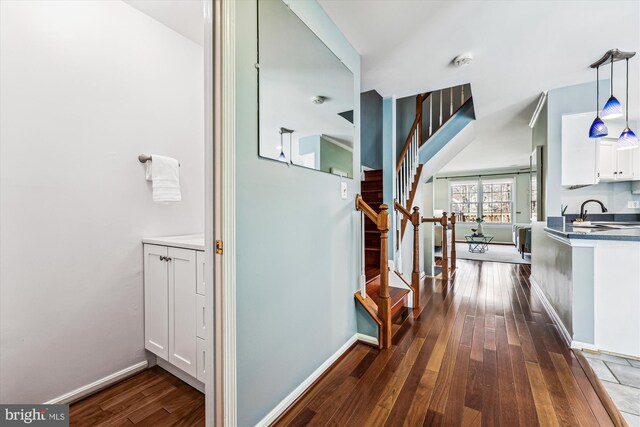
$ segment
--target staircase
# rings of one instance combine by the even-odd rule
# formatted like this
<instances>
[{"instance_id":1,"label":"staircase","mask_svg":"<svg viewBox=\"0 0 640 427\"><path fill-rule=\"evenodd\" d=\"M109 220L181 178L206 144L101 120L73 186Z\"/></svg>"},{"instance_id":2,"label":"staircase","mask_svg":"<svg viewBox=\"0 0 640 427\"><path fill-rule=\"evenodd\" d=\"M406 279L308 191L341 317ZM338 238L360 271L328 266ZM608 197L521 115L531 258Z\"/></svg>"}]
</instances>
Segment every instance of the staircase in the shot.
<instances>
[{"instance_id":1,"label":"staircase","mask_svg":"<svg viewBox=\"0 0 640 427\"><path fill-rule=\"evenodd\" d=\"M368 217L364 215L364 224L365 275L367 282L374 279L380 275L380 233L375 223ZM382 170L373 170L371 171L365 171L364 175L365 179L361 183L362 200L375 209L383 204L383 183Z\"/></svg>"},{"instance_id":2,"label":"staircase","mask_svg":"<svg viewBox=\"0 0 640 427\"><path fill-rule=\"evenodd\" d=\"M442 218L422 218L417 207L413 206L425 162L425 152L436 153L442 149L441 141L446 140L447 123L454 121L461 111L473 110L469 85L416 95L416 115L395 169L395 202L391 209L397 213L396 228L396 250L400 251L405 229L409 221L413 226L413 269L410 283L398 272L392 273L398 287L390 286L388 235L390 230L389 207L383 203L383 170L365 171L361 187L362 195L356 196L356 209L362 212L362 268L361 289L353 295L378 326L378 341L380 349L391 347L393 323L404 311L409 293L413 292L412 307L419 307L420 276L419 265L419 227L424 222L439 222L446 230L448 219L445 212ZM448 276L444 271L441 280L446 281ZM440 140L430 146L429 140ZM455 252L452 264L455 269Z\"/></svg>"}]
</instances>

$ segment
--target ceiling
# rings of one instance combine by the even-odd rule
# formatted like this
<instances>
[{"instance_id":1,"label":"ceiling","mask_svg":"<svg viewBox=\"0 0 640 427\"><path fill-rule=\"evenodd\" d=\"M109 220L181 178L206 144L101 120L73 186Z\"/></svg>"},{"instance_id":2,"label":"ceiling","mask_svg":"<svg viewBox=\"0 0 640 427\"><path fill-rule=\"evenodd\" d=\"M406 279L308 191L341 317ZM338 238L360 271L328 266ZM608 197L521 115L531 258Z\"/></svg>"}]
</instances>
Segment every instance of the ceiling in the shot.
<instances>
[{"instance_id":1,"label":"ceiling","mask_svg":"<svg viewBox=\"0 0 640 427\"><path fill-rule=\"evenodd\" d=\"M494 169L528 165L531 148L531 131L528 124L541 91L595 80L595 73L587 66L611 48L640 51L640 1L540 0L485 1L467 0L428 1L408 0L318 0L323 8L362 56L362 91L374 89L384 96L400 97L471 82L477 120L474 141L441 170L448 172ZM631 117L637 119L640 109L640 56L630 61ZM624 63L618 63L614 73L615 91L624 105ZM451 65L453 57L469 51L475 58L469 66L458 68ZM600 79L609 78L609 68L601 69Z\"/></svg>"},{"instance_id":2,"label":"ceiling","mask_svg":"<svg viewBox=\"0 0 640 427\"><path fill-rule=\"evenodd\" d=\"M204 45L204 17L203 0L123 0L123 1L147 15L200 45Z\"/></svg>"}]
</instances>

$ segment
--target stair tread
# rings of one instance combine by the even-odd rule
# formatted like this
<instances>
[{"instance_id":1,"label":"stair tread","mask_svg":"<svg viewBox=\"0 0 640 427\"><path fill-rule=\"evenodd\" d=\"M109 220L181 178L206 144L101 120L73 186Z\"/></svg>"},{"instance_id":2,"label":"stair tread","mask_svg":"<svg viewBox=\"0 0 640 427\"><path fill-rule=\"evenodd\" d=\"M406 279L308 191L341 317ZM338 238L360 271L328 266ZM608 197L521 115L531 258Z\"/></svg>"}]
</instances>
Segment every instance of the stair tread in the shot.
<instances>
[{"instance_id":1,"label":"stair tread","mask_svg":"<svg viewBox=\"0 0 640 427\"><path fill-rule=\"evenodd\" d=\"M400 307L404 306L404 297L409 293L409 289L400 288L389 286L389 292L391 303L392 313ZM371 298L376 305L379 305L379 293L380 283L379 278L377 278L369 282L366 287L367 289L367 296Z\"/></svg>"}]
</instances>

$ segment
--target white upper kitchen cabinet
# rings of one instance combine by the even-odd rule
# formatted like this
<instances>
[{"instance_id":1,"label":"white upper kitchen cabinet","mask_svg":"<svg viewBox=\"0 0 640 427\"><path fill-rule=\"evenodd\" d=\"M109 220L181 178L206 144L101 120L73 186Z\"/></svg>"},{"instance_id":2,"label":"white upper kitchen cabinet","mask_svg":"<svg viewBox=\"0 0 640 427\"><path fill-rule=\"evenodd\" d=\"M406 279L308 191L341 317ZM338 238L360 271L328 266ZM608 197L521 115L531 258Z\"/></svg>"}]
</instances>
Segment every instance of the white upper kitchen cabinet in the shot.
<instances>
[{"instance_id":1,"label":"white upper kitchen cabinet","mask_svg":"<svg viewBox=\"0 0 640 427\"><path fill-rule=\"evenodd\" d=\"M562 186L585 185L595 184L598 182L597 169L598 145L597 140L589 138L588 131L595 117L595 113L583 113L585 114L567 115L562 116Z\"/></svg>"},{"instance_id":2,"label":"white upper kitchen cabinet","mask_svg":"<svg viewBox=\"0 0 640 427\"><path fill-rule=\"evenodd\" d=\"M617 150L617 139L607 137L599 140L599 154L598 175L599 181L629 181L635 179L634 170L637 169L636 160L638 153L638 149L628 150Z\"/></svg>"}]
</instances>

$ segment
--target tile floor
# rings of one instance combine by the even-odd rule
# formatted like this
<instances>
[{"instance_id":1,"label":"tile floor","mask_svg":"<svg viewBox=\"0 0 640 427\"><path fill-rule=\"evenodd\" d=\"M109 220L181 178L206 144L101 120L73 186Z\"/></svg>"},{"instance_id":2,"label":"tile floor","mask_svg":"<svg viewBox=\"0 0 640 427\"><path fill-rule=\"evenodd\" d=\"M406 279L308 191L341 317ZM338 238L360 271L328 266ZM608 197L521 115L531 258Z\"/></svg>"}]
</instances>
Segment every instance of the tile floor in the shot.
<instances>
[{"instance_id":1,"label":"tile floor","mask_svg":"<svg viewBox=\"0 0 640 427\"><path fill-rule=\"evenodd\" d=\"M604 385L613 401L621 412L630 427L640 427L640 361L627 359L615 356L604 354L598 354L587 352L583 352L593 370Z\"/></svg>"}]
</instances>

